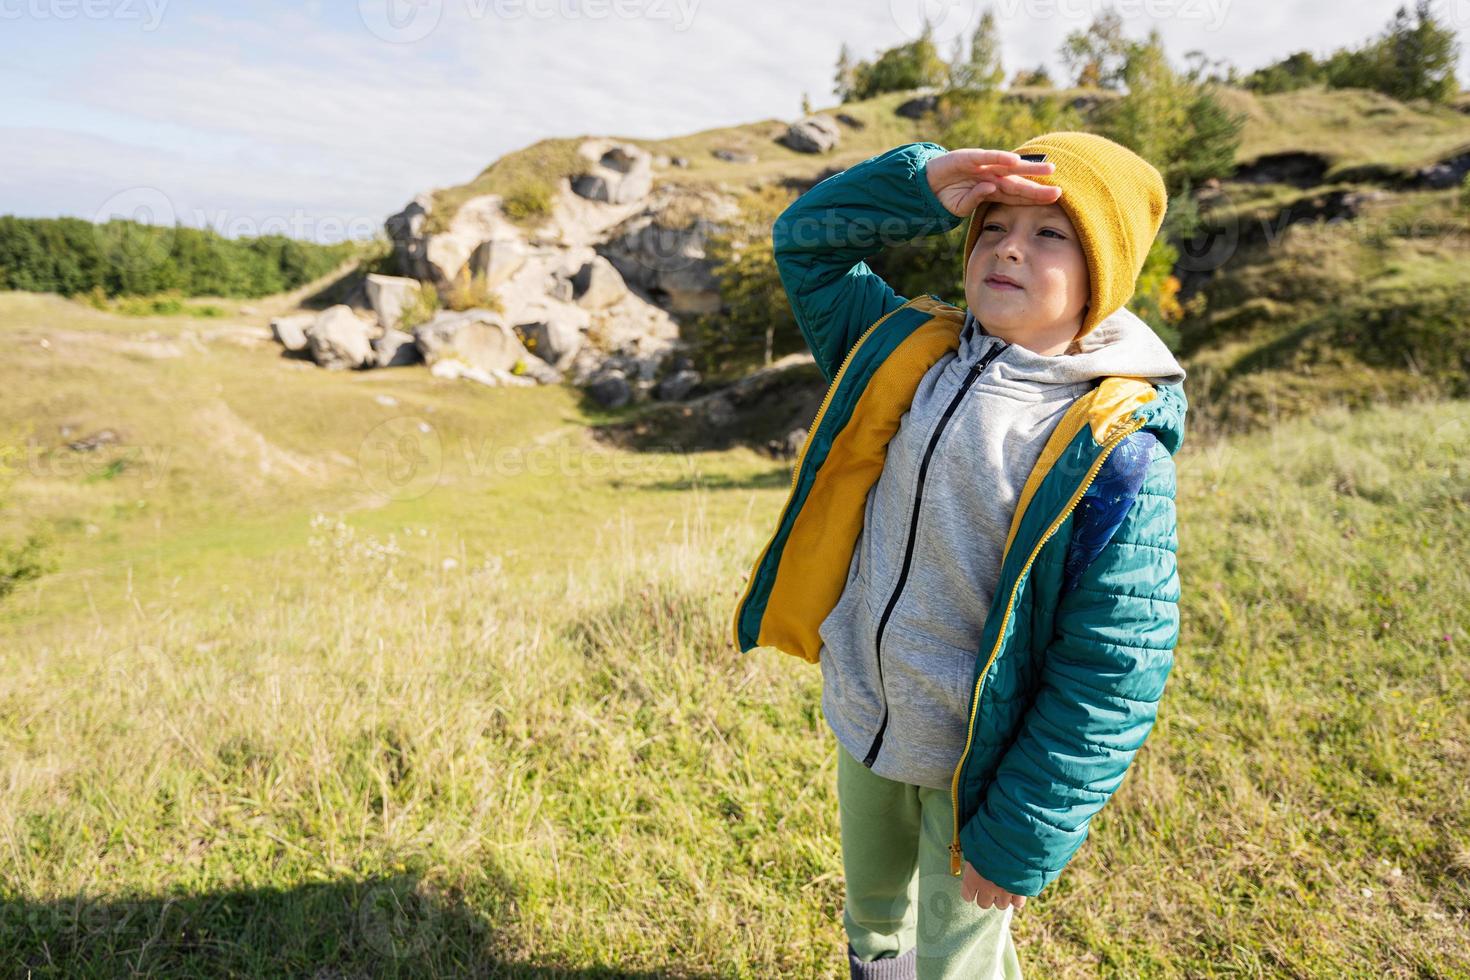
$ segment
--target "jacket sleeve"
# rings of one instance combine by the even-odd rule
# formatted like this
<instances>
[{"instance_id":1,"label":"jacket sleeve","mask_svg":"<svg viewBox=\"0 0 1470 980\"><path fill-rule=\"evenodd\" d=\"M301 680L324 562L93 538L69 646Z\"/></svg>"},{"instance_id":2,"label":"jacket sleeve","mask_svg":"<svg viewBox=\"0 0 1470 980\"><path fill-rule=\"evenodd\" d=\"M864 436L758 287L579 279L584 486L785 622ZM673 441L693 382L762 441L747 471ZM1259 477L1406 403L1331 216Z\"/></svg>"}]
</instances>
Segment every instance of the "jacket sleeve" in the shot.
<instances>
[{"instance_id":1,"label":"jacket sleeve","mask_svg":"<svg viewBox=\"0 0 1470 980\"><path fill-rule=\"evenodd\" d=\"M1058 602L1054 633L1046 651L1035 699L1022 718L1015 738L1003 756L978 810L960 830L964 857L985 878L1015 894L1033 896L1058 876L1088 836L1090 821L1121 784L1132 761L1152 729L1179 633L1174 461L1166 450L1157 446L1142 459L1146 472L1129 509L1108 541Z\"/></svg>"},{"instance_id":2,"label":"jacket sleeve","mask_svg":"<svg viewBox=\"0 0 1470 980\"><path fill-rule=\"evenodd\" d=\"M829 384L854 343L868 326L906 302L864 261L890 245L952 230L964 220L945 209L929 186L925 169L928 160L949 151L934 142L915 142L895 147L823 180L792 202L774 222L772 233L775 262L799 328Z\"/></svg>"}]
</instances>

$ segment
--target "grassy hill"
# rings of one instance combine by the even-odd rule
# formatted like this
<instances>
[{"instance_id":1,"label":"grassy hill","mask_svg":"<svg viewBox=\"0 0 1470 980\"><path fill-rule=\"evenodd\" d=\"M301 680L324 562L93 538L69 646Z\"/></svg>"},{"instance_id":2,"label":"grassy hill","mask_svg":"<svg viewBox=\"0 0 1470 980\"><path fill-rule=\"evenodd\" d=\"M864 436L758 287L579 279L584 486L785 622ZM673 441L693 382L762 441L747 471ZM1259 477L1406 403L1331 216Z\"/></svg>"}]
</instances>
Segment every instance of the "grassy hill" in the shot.
<instances>
[{"instance_id":1,"label":"grassy hill","mask_svg":"<svg viewBox=\"0 0 1470 980\"><path fill-rule=\"evenodd\" d=\"M769 649L738 656L729 648L729 612L789 490L790 466L742 445L698 450L674 428L619 449L593 431L641 412L597 413L571 388L486 388L411 368L337 374L280 354L260 323L313 294L319 284L215 317L125 316L47 295L0 293L0 443L21 449L0 499L0 541L43 527L54 570L0 601L0 975L845 977L834 742L821 716L819 672ZM1464 220L1451 191L1406 187L1406 175L1463 147L1470 119L1353 94L1303 92L1241 102L1251 117L1237 175L1203 209L1213 227L1236 232L1229 262L1195 277L1207 307L1184 331L1191 429L1178 459L1182 635L1157 728L1066 873L1014 920L1026 973L1043 977L1470 976L1470 719L1465 596L1470 593L1470 401L1464 400ZM643 145L692 160L658 179L740 183L816 174L924 134L888 97L843 108L869 124L849 132L840 157L806 157L773 144L756 164L725 164L707 151L770 139L776 120ZM507 187L529 203L568 140L513 154L444 201ZM1316 225L1311 210L1357 216ZM807 396L777 384L783 406Z\"/></svg>"},{"instance_id":2,"label":"grassy hill","mask_svg":"<svg viewBox=\"0 0 1470 980\"><path fill-rule=\"evenodd\" d=\"M42 519L54 527L59 570L0 604L0 963L4 972L59 976L164 973L503 975L843 976L833 742L820 716L818 673L772 651L736 656L727 639L730 605L787 491L788 470L745 448L703 453L617 451L586 438L590 422L565 389L493 389L433 379L421 368L344 375L300 368L237 322L121 318L48 297L1 295L3 430L35 441L6 513ZM1470 406L1457 401L1327 412L1251 437L1187 444L1179 462L1184 634L1156 733L1071 869L1014 926L1028 971L1040 976L1208 974L1446 976L1470 970L1463 938L1470 897L1470 722L1460 707L1470 688L1463 615L1470 542ZM89 452L66 449L60 426L82 435L110 426L120 440ZM421 470L394 473L391 463L420 456Z\"/></svg>"}]
</instances>

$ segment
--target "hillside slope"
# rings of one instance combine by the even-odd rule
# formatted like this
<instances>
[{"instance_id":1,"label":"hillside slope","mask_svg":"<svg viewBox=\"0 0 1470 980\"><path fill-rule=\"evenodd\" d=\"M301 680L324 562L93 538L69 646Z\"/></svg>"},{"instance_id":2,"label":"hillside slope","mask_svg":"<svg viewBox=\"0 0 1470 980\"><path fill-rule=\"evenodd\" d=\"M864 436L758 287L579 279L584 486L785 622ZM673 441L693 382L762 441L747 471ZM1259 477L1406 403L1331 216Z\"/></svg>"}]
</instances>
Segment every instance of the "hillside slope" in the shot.
<instances>
[{"instance_id":1,"label":"hillside slope","mask_svg":"<svg viewBox=\"0 0 1470 980\"><path fill-rule=\"evenodd\" d=\"M11 354L0 366L0 432L29 431L6 517L41 519L53 529L59 569L0 602L0 841L0 974L105 977L125 961L134 972L167 975L845 976L832 744L821 722L819 675L770 650L741 657L728 646L730 605L789 489L788 469L749 450L622 452L584 439L590 422L563 388L491 389L433 378L422 365L391 372L324 372L279 354L251 323L123 319L48 297L0 295L0 331ZM1463 933L1470 900L1470 718L1463 601L1470 567L1470 404L1463 401L1323 412L1251 436L1185 444L1178 460L1183 633L1156 731L1066 875L1013 926L1028 973L1048 977L1249 975L1458 976L1470 969Z\"/></svg>"}]
</instances>

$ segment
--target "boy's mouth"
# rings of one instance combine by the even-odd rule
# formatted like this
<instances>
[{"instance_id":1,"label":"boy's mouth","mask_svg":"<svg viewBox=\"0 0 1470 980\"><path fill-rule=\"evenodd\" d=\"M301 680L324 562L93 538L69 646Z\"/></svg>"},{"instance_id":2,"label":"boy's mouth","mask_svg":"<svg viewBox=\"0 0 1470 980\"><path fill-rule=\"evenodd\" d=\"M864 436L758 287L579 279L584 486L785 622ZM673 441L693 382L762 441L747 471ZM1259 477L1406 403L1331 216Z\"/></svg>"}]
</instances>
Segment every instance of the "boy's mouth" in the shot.
<instances>
[{"instance_id":1,"label":"boy's mouth","mask_svg":"<svg viewBox=\"0 0 1470 980\"><path fill-rule=\"evenodd\" d=\"M1023 290L1024 288L1016 281L1006 276L999 274L993 274L988 276L984 279L984 283L994 289L1001 290Z\"/></svg>"}]
</instances>

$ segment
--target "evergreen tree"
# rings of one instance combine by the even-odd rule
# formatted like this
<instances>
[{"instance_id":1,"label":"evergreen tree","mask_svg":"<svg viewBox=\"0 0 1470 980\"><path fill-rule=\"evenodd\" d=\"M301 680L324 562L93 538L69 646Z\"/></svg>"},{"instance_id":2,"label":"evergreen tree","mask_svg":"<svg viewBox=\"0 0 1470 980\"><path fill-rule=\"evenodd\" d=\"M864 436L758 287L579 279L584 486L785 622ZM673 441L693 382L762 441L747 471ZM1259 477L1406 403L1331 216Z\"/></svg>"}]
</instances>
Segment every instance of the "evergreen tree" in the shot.
<instances>
[{"instance_id":1,"label":"evergreen tree","mask_svg":"<svg viewBox=\"0 0 1470 980\"><path fill-rule=\"evenodd\" d=\"M992 10L986 8L972 36L969 57L965 67L966 87L984 90L999 88L1005 77L1001 53L1001 42L995 15Z\"/></svg>"},{"instance_id":2,"label":"evergreen tree","mask_svg":"<svg viewBox=\"0 0 1470 980\"><path fill-rule=\"evenodd\" d=\"M834 91L840 102L851 102L856 83L855 69L850 50L847 44L843 42L840 47L834 79Z\"/></svg>"},{"instance_id":3,"label":"evergreen tree","mask_svg":"<svg viewBox=\"0 0 1470 980\"><path fill-rule=\"evenodd\" d=\"M1120 15L1115 10L1106 10L1095 19L1086 31L1069 33L1060 50L1062 61L1073 74L1077 87L1116 89L1122 84L1124 68L1127 60L1129 44L1122 32L1123 23Z\"/></svg>"}]
</instances>

